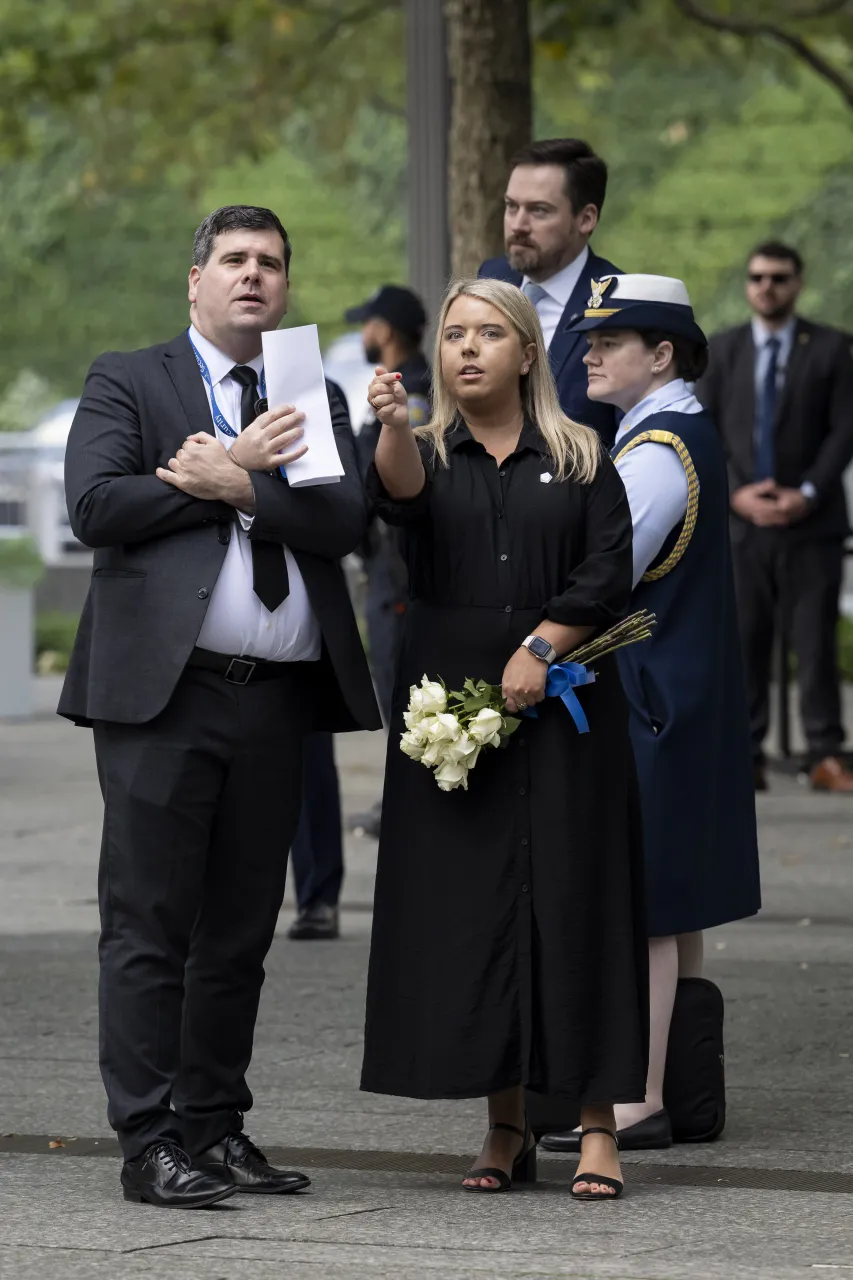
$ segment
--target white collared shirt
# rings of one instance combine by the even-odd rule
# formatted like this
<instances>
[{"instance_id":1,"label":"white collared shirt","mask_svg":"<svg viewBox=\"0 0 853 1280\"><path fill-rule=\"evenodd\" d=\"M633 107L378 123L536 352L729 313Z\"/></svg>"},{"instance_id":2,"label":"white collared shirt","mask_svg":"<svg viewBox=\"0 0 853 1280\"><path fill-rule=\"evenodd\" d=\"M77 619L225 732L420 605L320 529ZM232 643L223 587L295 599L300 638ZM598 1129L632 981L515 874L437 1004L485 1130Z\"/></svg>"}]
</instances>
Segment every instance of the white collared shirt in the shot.
<instances>
[{"instance_id":1,"label":"white collared shirt","mask_svg":"<svg viewBox=\"0 0 853 1280\"><path fill-rule=\"evenodd\" d=\"M586 266L589 256L589 249L586 245L576 259L547 280L536 282L546 295L536 305L545 340L546 347L549 348L568 302ZM528 277L524 275L521 288L528 282Z\"/></svg>"},{"instance_id":2,"label":"white collared shirt","mask_svg":"<svg viewBox=\"0 0 853 1280\"><path fill-rule=\"evenodd\" d=\"M648 442L624 455L616 464L627 493L633 526L633 584L635 588L658 555L672 529L682 522L687 511L688 491L687 477L679 457L671 446ZM615 448L628 433L653 414L665 411L693 414L702 412L702 407L684 379L676 379L652 392L625 414L616 435Z\"/></svg>"},{"instance_id":3,"label":"white collared shirt","mask_svg":"<svg viewBox=\"0 0 853 1280\"><path fill-rule=\"evenodd\" d=\"M253 519L235 511L228 548L197 641L199 647L221 653L277 661L315 661L321 657L321 632L309 601L303 578L291 552L283 547L289 579L289 595L275 611L270 614L254 592L251 545L247 535ZM242 387L229 375L236 362L217 348L191 326L188 335L207 364L219 411L238 434L240 429ZM212 420L212 433L229 450L236 438L219 431ZM264 359L260 356L246 363L260 375ZM203 381L209 404L211 400L210 387Z\"/></svg>"}]
</instances>

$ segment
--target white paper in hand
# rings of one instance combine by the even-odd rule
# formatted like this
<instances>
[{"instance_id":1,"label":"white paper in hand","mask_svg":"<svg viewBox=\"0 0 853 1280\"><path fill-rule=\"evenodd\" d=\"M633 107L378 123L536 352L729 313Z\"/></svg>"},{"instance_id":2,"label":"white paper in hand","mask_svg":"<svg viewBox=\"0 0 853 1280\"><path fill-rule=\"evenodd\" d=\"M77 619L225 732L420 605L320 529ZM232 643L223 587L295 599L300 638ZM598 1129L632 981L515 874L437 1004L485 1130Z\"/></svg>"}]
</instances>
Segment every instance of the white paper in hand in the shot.
<instances>
[{"instance_id":1,"label":"white paper in hand","mask_svg":"<svg viewBox=\"0 0 853 1280\"><path fill-rule=\"evenodd\" d=\"M268 405L273 408L292 403L304 415L302 443L308 445L308 452L302 457L288 464L285 470L289 485L294 488L338 482L344 473L334 437L316 324L263 333L262 338Z\"/></svg>"}]
</instances>

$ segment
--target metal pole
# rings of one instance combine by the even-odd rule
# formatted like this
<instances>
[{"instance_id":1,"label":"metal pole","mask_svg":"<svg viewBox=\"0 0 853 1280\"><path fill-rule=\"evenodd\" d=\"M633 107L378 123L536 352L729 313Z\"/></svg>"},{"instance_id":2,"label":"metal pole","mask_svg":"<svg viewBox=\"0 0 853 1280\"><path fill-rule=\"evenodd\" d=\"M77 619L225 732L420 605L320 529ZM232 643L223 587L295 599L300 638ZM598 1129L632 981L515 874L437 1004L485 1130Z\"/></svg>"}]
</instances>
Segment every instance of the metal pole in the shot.
<instances>
[{"instance_id":1,"label":"metal pole","mask_svg":"<svg viewBox=\"0 0 853 1280\"><path fill-rule=\"evenodd\" d=\"M408 259L410 284L421 296L429 316L434 319L449 274L450 248L447 213L448 203L447 146L450 115L450 83L448 75L443 0L404 0L407 79L408 169Z\"/></svg>"}]
</instances>

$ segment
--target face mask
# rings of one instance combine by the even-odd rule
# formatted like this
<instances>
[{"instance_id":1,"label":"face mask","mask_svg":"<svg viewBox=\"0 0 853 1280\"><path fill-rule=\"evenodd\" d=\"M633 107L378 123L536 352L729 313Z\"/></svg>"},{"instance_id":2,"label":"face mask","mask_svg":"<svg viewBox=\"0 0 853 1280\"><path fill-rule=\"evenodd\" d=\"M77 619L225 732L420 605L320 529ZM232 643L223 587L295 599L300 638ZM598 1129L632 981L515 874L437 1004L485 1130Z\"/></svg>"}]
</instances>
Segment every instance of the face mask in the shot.
<instances>
[{"instance_id":1,"label":"face mask","mask_svg":"<svg viewBox=\"0 0 853 1280\"><path fill-rule=\"evenodd\" d=\"M381 350L378 345L372 344L365 348L365 358L368 363L375 366L381 363Z\"/></svg>"}]
</instances>

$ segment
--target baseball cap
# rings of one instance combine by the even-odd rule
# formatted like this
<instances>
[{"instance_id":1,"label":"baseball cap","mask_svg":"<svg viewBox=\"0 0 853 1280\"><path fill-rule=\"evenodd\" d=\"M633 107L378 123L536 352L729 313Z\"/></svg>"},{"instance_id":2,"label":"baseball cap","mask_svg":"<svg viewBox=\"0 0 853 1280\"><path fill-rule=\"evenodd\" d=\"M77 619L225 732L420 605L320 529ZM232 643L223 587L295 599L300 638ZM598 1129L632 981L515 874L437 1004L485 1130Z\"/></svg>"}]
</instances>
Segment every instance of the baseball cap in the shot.
<instances>
[{"instance_id":1,"label":"baseball cap","mask_svg":"<svg viewBox=\"0 0 853 1280\"><path fill-rule=\"evenodd\" d=\"M391 284L384 284L363 303L346 311L345 320L349 323L363 323L374 317L380 318L405 335L420 338L426 325L426 313L421 301L415 292L405 287Z\"/></svg>"}]
</instances>

